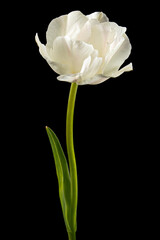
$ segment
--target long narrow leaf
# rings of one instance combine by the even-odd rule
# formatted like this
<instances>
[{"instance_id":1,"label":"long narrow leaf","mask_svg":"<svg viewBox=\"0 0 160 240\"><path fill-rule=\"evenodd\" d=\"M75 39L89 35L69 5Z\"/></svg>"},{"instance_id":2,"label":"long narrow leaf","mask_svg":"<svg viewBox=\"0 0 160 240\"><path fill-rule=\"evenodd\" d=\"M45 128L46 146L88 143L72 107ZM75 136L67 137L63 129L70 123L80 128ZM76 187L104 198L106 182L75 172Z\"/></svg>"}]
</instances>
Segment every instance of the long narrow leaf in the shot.
<instances>
[{"instance_id":1,"label":"long narrow leaf","mask_svg":"<svg viewBox=\"0 0 160 240\"><path fill-rule=\"evenodd\" d=\"M70 219L70 212L69 212L71 201L71 189L70 176L67 161L61 146L59 141L57 137L53 131L48 127L46 127L46 129L50 142L54 158L55 162L56 169L59 186L59 193L64 219L66 225L67 231L71 232Z\"/></svg>"}]
</instances>

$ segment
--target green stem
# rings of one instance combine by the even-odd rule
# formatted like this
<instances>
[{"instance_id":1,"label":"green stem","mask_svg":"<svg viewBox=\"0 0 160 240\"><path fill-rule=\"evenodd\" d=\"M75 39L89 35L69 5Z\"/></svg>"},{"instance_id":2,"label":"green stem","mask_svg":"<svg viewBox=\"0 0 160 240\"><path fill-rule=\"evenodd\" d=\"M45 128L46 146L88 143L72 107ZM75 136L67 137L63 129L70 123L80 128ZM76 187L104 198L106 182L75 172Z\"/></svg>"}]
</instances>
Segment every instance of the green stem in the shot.
<instances>
[{"instance_id":1,"label":"green stem","mask_svg":"<svg viewBox=\"0 0 160 240\"><path fill-rule=\"evenodd\" d=\"M68 233L69 240L76 240L76 234L71 232Z\"/></svg>"},{"instance_id":2,"label":"green stem","mask_svg":"<svg viewBox=\"0 0 160 240\"><path fill-rule=\"evenodd\" d=\"M72 232L67 234L69 235L69 240L75 240L76 238L75 234L76 230L76 226L77 210L78 190L77 175L77 171L75 155L74 149L73 132L73 126L74 110L76 95L78 86L76 83L72 83L71 85L69 97L68 102L67 114L66 121L66 140L67 148L69 163L70 172L71 182L71 207L70 212Z\"/></svg>"}]
</instances>

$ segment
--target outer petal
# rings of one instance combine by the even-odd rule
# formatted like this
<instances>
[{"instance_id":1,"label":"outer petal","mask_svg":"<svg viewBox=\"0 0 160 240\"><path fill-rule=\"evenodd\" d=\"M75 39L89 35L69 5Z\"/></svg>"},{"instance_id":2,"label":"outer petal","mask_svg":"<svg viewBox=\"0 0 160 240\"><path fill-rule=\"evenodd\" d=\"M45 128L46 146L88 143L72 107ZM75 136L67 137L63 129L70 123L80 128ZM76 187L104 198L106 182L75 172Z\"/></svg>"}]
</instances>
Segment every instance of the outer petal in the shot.
<instances>
[{"instance_id":1,"label":"outer petal","mask_svg":"<svg viewBox=\"0 0 160 240\"><path fill-rule=\"evenodd\" d=\"M107 77L101 74L96 75L87 81L83 81L78 84L81 85L87 84L94 85L96 85L102 83L112 77L115 78L119 76L125 72L133 70L133 67L131 62L130 64L129 64L118 71L117 71L113 73L112 72L112 76L109 76Z\"/></svg>"},{"instance_id":2,"label":"outer petal","mask_svg":"<svg viewBox=\"0 0 160 240\"><path fill-rule=\"evenodd\" d=\"M99 84L107 80L108 79L110 78L108 77L106 77L100 74L99 74L97 75L96 75L88 80L89 81L83 81L78 84L81 85L86 85L84 84L94 85Z\"/></svg>"},{"instance_id":3,"label":"outer petal","mask_svg":"<svg viewBox=\"0 0 160 240\"><path fill-rule=\"evenodd\" d=\"M112 77L115 78L119 76L125 72L133 70L133 67L131 62L130 64L129 64L118 71L117 71L113 73L112 74L112 75L107 77L103 75L96 75L91 79L88 81L88 84L94 85L102 83Z\"/></svg>"},{"instance_id":4,"label":"outer petal","mask_svg":"<svg viewBox=\"0 0 160 240\"><path fill-rule=\"evenodd\" d=\"M72 83L73 82L77 82L77 80L81 78L80 73L76 73L78 74L63 75L58 76L57 78L58 80Z\"/></svg>"},{"instance_id":5,"label":"outer petal","mask_svg":"<svg viewBox=\"0 0 160 240\"><path fill-rule=\"evenodd\" d=\"M129 64L117 71L112 74L112 78L113 76L114 78L119 76L125 72L127 72L133 70L133 67L131 62L130 64Z\"/></svg>"},{"instance_id":6,"label":"outer petal","mask_svg":"<svg viewBox=\"0 0 160 240\"><path fill-rule=\"evenodd\" d=\"M126 29L126 27L121 27L116 24L117 23L111 22L109 23L110 27L111 30L110 31L112 32L113 38L111 37L109 38L107 51L105 53L106 57L105 57L107 61L105 62L108 63L110 61L113 56L118 50L121 46L125 39L126 33L125 35Z\"/></svg>"},{"instance_id":7,"label":"outer petal","mask_svg":"<svg viewBox=\"0 0 160 240\"><path fill-rule=\"evenodd\" d=\"M38 34L36 34L35 39L37 43L37 44L39 47L39 51L42 56L47 62L50 66L56 73L61 74L66 71L65 66L64 66L60 63L58 63L54 62L50 53L48 52L50 52L45 45L41 43L39 39Z\"/></svg>"},{"instance_id":8,"label":"outer petal","mask_svg":"<svg viewBox=\"0 0 160 240\"><path fill-rule=\"evenodd\" d=\"M68 16L67 15L63 15L59 17L52 20L49 25L46 33L47 45L48 48L52 48L54 40L59 36L64 36L66 33L67 20Z\"/></svg>"},{"instance_id":9,"label":"outer petal","mask_svg":"<svg viewBox=\"0 0 160 240\"><path fill-rule=\"evenodd\" d=\"M95 51L92 45L90 45L84 42L78 41L74 41L70 39L70 38L66 36L67 37L59 37L54 41L53 46L53 60L58 63L60 63L65 66L66 66L66 72L60 74L72 74L79 73L82 67L82 65L85 59L89 56L95 52Z\"/></svg>"},{"instance_id":10,"label":"outer petal","mask_svg":"<svg viewBox=\"0 0 160 240\"><path fill-rule=\"evenodd\" d=\"M88 20L86 16L84 15L79 11L74 11L72 12L71 12L67 15L63 15L59 17L52 20L49 25L46 33L47 43L47 47L52 47L54 40L58 37L67 35L71 37L69 38L76 39L77 34L78 34L83 26L87 21Z\"/></svg>"},{"instance_id":11,"label":"outer petal","mask_svg":"<svg viewBox=\"0 0 160 240\"><path fill-rule=\"evenodd\" d=\"M108 59L106 57L106 61L103 72L103 75L108 76L112 76L112 73L117 71L124 62L129 56L131 51L131 45L127 36L125 34L124 37L123 41L121 41L121 45L117 47L119 48L117 50L112 57L108 63Z\"/></svg>"},{"instance_id":12,"label":"outer petal","mask_svg":"<svg viewBox=\"0 0 160 240\"><path fill-rule=\"evenodd\" d=\"M36 32L35 39L35 40L39 48L39 51L41 55L42 55L44 59L51 61L52 60L49 55L46 49L46 46L40 42L39 38L37 33Z\"/></svg>"},{"instance_id":13,"label":"outer petal","mask_svg":"<svg viewBox=\"0 0 160 240\"><path fill-rule=\"evenodd\" d=\"M97 49L99 52L99 56L105 57L105 56L110 49L110 44L111 46L112 42L115 42L115 39L119 39L124 32L125 32L126 28L120 27L116 24L114 23L106 22L104 23L96 24L92 24L92 31L89 43L93 45L95 49ZM115 49L114 47L113 52ZM115 45L117 45L116 43Z\"/></svg>"},{"instance_id":14,"label":"outer petal","mask_svg":"<svg viewBox=\"0 0 160 240\"><path fill-rule=\"evenodd\" d=\"M89 15L87 15L88 19L96 19L100 22L108 22L109 20L107 16L102 12L95 12Z\"/></svg>"}]
</instances>

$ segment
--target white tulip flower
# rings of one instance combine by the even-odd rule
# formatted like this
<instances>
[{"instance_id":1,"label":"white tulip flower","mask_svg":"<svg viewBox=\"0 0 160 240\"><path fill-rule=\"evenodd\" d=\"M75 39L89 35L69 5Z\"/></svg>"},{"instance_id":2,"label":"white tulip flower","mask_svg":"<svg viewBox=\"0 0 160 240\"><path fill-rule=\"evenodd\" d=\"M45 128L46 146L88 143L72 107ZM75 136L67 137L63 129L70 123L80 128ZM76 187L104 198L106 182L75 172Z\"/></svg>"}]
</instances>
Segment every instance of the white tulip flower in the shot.
<instances>
[{"instance_id":1,"label":"white tulip flower","mask_svg":"<svg viewBox=\"0 0 160 240\"><path fill-rule=\"evenodd\" d=\"M124 62L129 57L131 50L131 45L129 39L125 33L127 28L118 26L115 22L110 22L106 15L101 12L96 12L86 16L79 11L74 11L66 15L61 16L52 20L48 27L46 35L47 41L46 45L42 44L39 39L37 33L35 38L38 45L40 53L54 71L59 74L58 79L59 80L72 83L71 86L68 101L66 120L66 138L67 158L65 155L62 147L56 135L51 128L46 127L47 132L51 146L55 163L56 171L58 180L60 201L64 220L69 240L76 240L77 222L78 187L78 181L76 159L74 149L73 127L74 111L76 97L78 85L93 84L99 84L112 77L113 78L117 77L124 72L132 70L132 63L131 63L124 67L120 68Z\"/></svg>"},{"instance_id":2,"label":"white tulip flower","mask_svg":"<svg viewBox=\"0 0 160 240\"><path fill-rule=\"evenodd\" d=\"M86 16L79 11L73 11L67 15L63 15L52 20L49 25L46 33L47 45L42 44L39 39L37 33L35 38L38 45L40 53L54 71L60 75L57 79L62 81L71 82L75 82L79 85L90 84L99 84L112 77L113 78L117 77L124 72L132 70L132 63L120 69L121 66L129 56L131 51L131 45L129 39L125 33L126 31L126 27L122 27L113 22L109 22L109 20L105 14L101 12L96 12Z\"/></svg>"}]
</instances>

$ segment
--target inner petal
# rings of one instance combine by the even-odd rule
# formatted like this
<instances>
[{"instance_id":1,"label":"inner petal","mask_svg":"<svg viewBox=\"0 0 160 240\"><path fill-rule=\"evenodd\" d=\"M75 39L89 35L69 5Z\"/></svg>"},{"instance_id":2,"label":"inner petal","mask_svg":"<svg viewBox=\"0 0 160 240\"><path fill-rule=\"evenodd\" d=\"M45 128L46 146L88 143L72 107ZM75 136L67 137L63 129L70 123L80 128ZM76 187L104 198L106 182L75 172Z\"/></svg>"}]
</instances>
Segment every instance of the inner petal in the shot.
<instances>
[{"instance_id":1,"label":"inner petal","mask_svg":"<svg viewBox=\"0 0 160 240\"><path fill-rule=\"evenodd\" d=\"M95 52L93 46L81 41L74 41L72 40L67 36L63 37L59 37L54 41L53 46L53 57L54 61L62 64L66 66L66 74L74 74L80 72L83 63L86 58Z\"/></svg>"}]
</instances>

